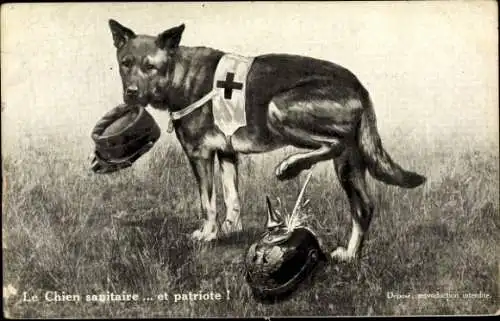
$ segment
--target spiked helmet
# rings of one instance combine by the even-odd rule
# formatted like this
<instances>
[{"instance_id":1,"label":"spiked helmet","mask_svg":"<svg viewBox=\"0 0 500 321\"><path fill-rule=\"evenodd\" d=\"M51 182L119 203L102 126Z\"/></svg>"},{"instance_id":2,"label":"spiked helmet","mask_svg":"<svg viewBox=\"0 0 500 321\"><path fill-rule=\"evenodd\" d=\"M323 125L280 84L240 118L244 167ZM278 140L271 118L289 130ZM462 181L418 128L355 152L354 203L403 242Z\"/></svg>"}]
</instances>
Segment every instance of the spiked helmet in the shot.
<instances>
[{"instance_id":1,"label":"spiked helmet","mask_svg":"<svg viewBox=\"0 0 500 321\"><path fill-rule=\"evenodd\" d=\"M297 206L288 220L283 218L280 213L274 210L268 197L266 197L267 207L267 217L266 232L248 248L245 259L246 280L252 290L254 297L260 301L271 303L284 299L293 293L298 287L313 271L320 262L326 262L327 258L315 233L309 228L293 222L290 218L297 214ZM301 197L299 196L298 204Z\"/></svg>"}]
</instances>

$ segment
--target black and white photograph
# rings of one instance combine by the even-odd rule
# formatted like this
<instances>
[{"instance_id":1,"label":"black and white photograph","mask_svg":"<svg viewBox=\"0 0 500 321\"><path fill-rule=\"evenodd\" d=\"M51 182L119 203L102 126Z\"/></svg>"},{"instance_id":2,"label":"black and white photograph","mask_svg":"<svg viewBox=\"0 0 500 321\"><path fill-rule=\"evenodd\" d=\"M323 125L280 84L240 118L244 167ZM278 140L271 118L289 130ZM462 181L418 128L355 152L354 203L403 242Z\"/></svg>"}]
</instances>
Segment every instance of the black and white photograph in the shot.
<instances>
[{"instance_id":1,"label":"black and white photograph","mask_svg":"<svg viewBox=\"0 0 500 321\"><path fill-rule=\"evenodd\" d=\"M500 276L498 11L496 1L463 1L198 2L8 3L1 5L1 118L3 315L8 318L153 318L399 316L500 315Z\"/></svg>"}]
</instances>

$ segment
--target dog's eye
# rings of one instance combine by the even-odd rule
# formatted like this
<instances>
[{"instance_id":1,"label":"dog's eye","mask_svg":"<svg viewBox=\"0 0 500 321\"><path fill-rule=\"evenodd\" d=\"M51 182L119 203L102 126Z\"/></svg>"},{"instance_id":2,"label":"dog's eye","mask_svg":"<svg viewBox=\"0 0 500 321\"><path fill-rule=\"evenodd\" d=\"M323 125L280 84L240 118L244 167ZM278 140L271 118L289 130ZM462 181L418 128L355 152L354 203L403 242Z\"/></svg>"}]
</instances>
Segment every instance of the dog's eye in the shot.
<instances>
[{"instance_id":1,"label":"dog's eye","mask_svg":"<svg viewBox=\"0 0 500 321\"><path fill-rule=\"evenodd\" d=\"M128 68L129 67L132 65L132 61L129 59L125 59L127 60L123 60L122 63L123 66Z\"/></svg>"},{"instance_id":2,"label":"dog's eye","mask_svg":"<svg viewBox=\"0 0 500 321\"><path fill-rule=\"evenodd\" d=\"M156 67L156 66L150 63L146 63L145 66L145 70L150 71L157 68Z\"/></svg>"}]
</instances>

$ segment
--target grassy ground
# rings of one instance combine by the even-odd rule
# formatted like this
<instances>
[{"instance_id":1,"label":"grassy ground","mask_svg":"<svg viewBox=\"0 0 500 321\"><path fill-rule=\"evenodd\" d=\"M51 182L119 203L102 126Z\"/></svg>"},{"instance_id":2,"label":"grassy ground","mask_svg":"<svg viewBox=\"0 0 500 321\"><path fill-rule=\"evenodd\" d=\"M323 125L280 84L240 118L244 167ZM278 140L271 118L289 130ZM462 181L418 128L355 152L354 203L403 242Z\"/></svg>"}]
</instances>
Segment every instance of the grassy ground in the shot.
<instances>
[{"instance_id":1,"label":"grassy ground","mask_svg":"<svg viewBox=\"0 0 500 321\"><path fill-rule=\"evenodd\" d=\"M428 178L426 185L414 190L398 189L370 180L370 188L379 207L370 229L362 260L357 265L331 264L318 271L312 283L304 286L288 301L274 305L255 303L243 276L243 256L247 248L263 230L265 219L265 196L278 197L291 209L304 177L287 182L278 182L271 173L283 155L282 151L242 158L240 169L244 232L231 238L208 244L193 243L188 236L198 224L199 203L193 176L176 142L160 141L151 152L129 169L103 177L90 173L88 160L73 142L54 137L31 138L18 145L17 153L3 154L3 238L4 288L9 285L18 291L6 301L4 292L4 310L12 317L173 317L327 315L491 314L498 310L499 243L500 239L498 148L477 147L472 144L449 144L435 142L432 146L408 148L405 136L394 140L389 150L402 165L425 174ZM330 251L340 244L345 245L350 231L347 201L328 162L318 167L307 190L310 206L315 215L310 222ZM108 292L138 294L139 302L85 302L85 295ZM221 293L221 300L174 302L174 295L191 291ZM82 295L80 302L47 302L43 297L48 290ZM487 293L490 298L418 298L417 294L434 294L438 292L462 295L468 293ZM412 298L387 298L389 292L396 294L411 294ZM218 202L219 213L224 213L220 184ZM39 302L25 302L23 292L29 297L38 296ZM168 293L169 301L158 301L157 294ZM155 297L153 301L143 301L147 297Z\"/></svg>"}]
</instances>

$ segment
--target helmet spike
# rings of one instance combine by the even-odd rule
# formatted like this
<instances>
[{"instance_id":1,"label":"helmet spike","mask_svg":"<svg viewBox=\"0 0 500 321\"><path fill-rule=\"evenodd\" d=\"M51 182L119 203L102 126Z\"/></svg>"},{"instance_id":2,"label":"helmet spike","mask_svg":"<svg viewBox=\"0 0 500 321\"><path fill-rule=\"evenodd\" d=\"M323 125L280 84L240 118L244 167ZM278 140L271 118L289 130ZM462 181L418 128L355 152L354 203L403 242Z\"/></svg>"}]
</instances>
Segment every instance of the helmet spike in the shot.
<instances>
[{"instance_id":1,"label":"helmet spike","mask_svg":"<svg viewBox=\"0 0 500 321\"><path fill-rule=\"evenodd\" d=\"M273 210L272 205L268 196L266 196L267 208L267 222L266 226L268 230L272 230L276 227L283 226L284 222L281 216Z\"/></svg>"},{"instance_id":2,"label":"helmet spike","mask_svg":"<svg viewBox=\"0 0 500 321\"><path fill-rule=\"evenodd\" d=\"M309 172L306 178L306 180L302 187L297 199L291 215L291 217L293 217L298 214L299 209L303 198L306 187L308 184L311 178L314 167L314 165Z\"/></svg>"}]
</instances>

